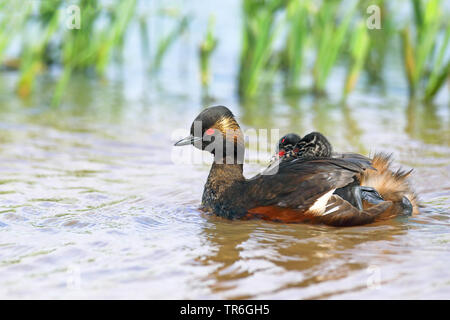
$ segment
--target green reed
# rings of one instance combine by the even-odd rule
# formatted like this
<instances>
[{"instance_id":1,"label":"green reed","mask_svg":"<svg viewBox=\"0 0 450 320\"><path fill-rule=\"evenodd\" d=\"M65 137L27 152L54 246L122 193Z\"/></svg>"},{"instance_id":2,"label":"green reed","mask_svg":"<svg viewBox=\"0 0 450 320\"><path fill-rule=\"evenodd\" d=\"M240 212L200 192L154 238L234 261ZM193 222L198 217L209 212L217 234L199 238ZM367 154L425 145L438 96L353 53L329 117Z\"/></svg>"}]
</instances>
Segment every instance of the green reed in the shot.
<instances>
[{"instance_id":1,"label":"green reed","mask_svg":"<svg viewBox=\"0 0 450 320\"><path fill-rule=\"evenodd\" d=\"M199 48L200 62L201 82L203 86L209 86L211 76L210 63L211 56L217 45L218 41L214 34L214 28L215 20L214 16L210 16L207 31L205 37L201 43Z\"/></svg>"},{"instance_id":2,"label":"green reed","mask_svg":"<svg viewBox=\"0 0 450 320\"><path fill-rule=\"evenodd\" d=\"M383 70L389 62L386 56L401 56L411 97L419 97L432 100L449 79L450 69L450 28L448 16L444 15L444 0L409 0L412 9L409 19L414 22L400 29L395 12L396 8L390 1L382 0L365 1L307 0L242 0L242 17L241 47L237 85L240 98L254 98L261 93L265 94L278 79L283 79L284 93L301 92L325 93L332 73L337 67L345 69L343 96L350 94L363 74L368 76L369 84L384 83ZM33 12L30 5L21 6L19 1L0 0L0 62L4 68L18 68L17 93L24 98L32 93L37 77L47 69L54 66L61 72L54 91L53 104L58 105L72 76L77 72L104 77L114 58L120 55L128 31L133 23L137 24L144 54L152 71L159 70L170 49L188 27L192 17L180 14L170 15L171 28L164 33L158 31L157 39L149 39L149 23L155 17L137 10L139 0L117 1L105 8L100 0L81 0L70 2L81 7L81 29L68 29L65 25L65 10L68 2L61 0L49 0L33 2L38 10ZM210 66L214 51L219 40L214 31L214 20L210 19L202 42L198 51L202 85L206 86L212 81ZM382 30L368 30L365 25L367 17L366 9L371 3L381 7ZM18 57L5 57L5 53L12 42L21 44ZM400 49L392 44L396 39L401 39ZM309 85L302 89L301 84ZM15 12L13 16L6 13Z\"/></svg>"},{"instance_id":3,"label":"green reed","mask_svg":"<svg viewBox=\"0 0 450 320\"><path fill-rule=\"evenodd\" d=\"M449 49L450 26L443 16L441 8L442 0L429 0L427 1L411 0L414 11L414 28L404 28L401 33L405 71L409 86L410 97L415 97L419 95L426 100L431 100L445 83L450 72L450 58L445 56ZM443 32L444 23L448 24ZM415 36L411 33L415 30Z\"/></svg>"},{"instance_id":4,"label":"green reed","mask_svg":"<svg viewBox=\"0 0 450 320\"><path fill-rule=\"evenodd\" d=\"M305 52L313 50L315 58L314 66L312 70L313 82L313 91L317 93L323 93L329 76L341 53L346 39L349 35L349 29L356 10L356 2L352 2L345 9L337 0L323 1L317 7L317 2L308 0L300 1L261 1L243 0L243 6L244 20L243 24L241 57L239 77L239 94L246 98L255 96L261 89L263 82L269 83L273 82L279 71L283 72L285 89L287 93L301 90L300 81L305 74ZM357 79L355 72L359 73L365 60L366 54L359 54L356 58L357 62L354 68L352 78ZM283 48L280 52L274 45L276 38L281 35L280 29L284 30ZM284 19L276 20L281 15ZM312 48L308 47L312 43Z\"/></svg>"},{"instance_id":5,"label":"green reed","mask_svg":"<svg viewBox=\"0 0 450 320\"><path fill-rule=\"evenodd\" d=\"M300 84L299 85L302 68L304 64L304 53L306 45L306 41L308 40L308 18L309 12L307 6L308 5L307 1L291 1L287 4L286 11L286 18L287 32L284 56L285 80L286 89L289 91L294 90L299 88Z\"/></svg>"},{"instance_id":6,"label":"green reed","mask_svg":"<svg viewBox=\"0 0 450 320\"><path fill-rule=\"evenodd\" d=\"M354 88L361 74L365 72L371 84L384 83L383 70L387 61L385 56L397 54L397 48L392 42L401 33L403 41L403 58L411 96L419 93L427 100L431 100L444 85L450 73L449 53L449 26L444 28L445 19L443 12L443 0L412 0L414 24L403 29L398 28L400 19L391 11L397 10L396 4L382 0L357 2L353 1L269 1L243 0L244 19L243 24L241 59L239 77L239 94L244 97L254 97L261 89L263 82L272 83L280 72L284 75L285 93L310 91L319 94L325 93L328 80L331 73L336 66L342 66L341 60L350 61L344 65L346 75L343 94L348 95ZM369 30L366 26L367 13L365 9L374 4L380 7L381 29ZM313 81L312 88L300 88L300 81L308 77L311 70ZM280 42L278 29L283 29L285 38L281 39L283 49L280 53L274 42ZM314 57L313 69L309 70L310 63L305 62L306 56ZM275 22L280 15L284 17L279 25Z\"/></svg>"},{"instance_id":7,"label":"green reed","mask_svg":"<svg viewBox=\"0 0 450 320\"><path fill-rule=\"evenodd\" d=\"M30 14L31 10L31 6L23 6L21 2L15 1L8 1L2 0L0 3L0 13L4 13L0 15L0 61L3 61L4 53L5 50L8 46L13 38L19 31L21 27L25 22ZM12 12L15 14L8 14Z\"/></svg>"},{"instance_id":8,"label":"green reed","mask_svg":"<svg viewBox=\"0 0 450 320\"><path fill-rule=\"evenodd\" d=\"M395 24L393 20L393 13L388 8L388 1L382 0L373 1L371 0L360 2L360 10L364 11L369 5L376 4L380 9L380 13L382 28L380 29L368 30L368 33L370 41L364 70L368 77L368 83L372 85L378 85L384 88L383 72L386 66L386 59L392 48L392 44L396 35Z\"/></svg>"},{"instance_id":9,"label":"green reed","mask_svg":"<svg viewBox=\"0 0 450 320\"><path fill-rule=\"evenodd\" d=\"M368 33L367 28L364 22L360 22L357 26L354 33L352 35L350 45L351 64L349 70L348 68L344 89L344 96L347 96L354 88L360 74L363 69L366 59L368 51L370 44L370 38Z\"/></svg>"},{"instance_id":10,"label":"green reed","mask_svg":"<svg viewBox=\"0 0 450 320\"><path fill-rule=\"evenodd\" d=\"M109 27L104 30L100 33L96 48L95 49L97 54L96 63L96 68L99 74L103 74L110 60L112 52L114 48L121 48L124 38L125 33L132 17L134 15L136 4L136 0L120 1L110 13Z\"/></svg>"},{"instance_id":11,"label":"green reed","mask_svg":"<svg viewBox=\"0 0 450 320\"><path fill-rule=\"evenodd\" d=\"M48 0L37 2L27 1L24 5L20 5L18 1L0 1L0 61L3 67L13 67L18 69L19 77L17 84L17 93L23 97L29 96L32 92L38 76L50 66L56 66L60 73L54 92L53 104L58 106L73 73L88 73L103 77L115 54L120 54L128 30L134 21L140 21L141 30L146 38L141 40L148 45L147 23L135 18L137 14L137 0L118 1L106 6L99 0L79 0L68 3L61 0ZM189 21L188 17L175 18L175 26L168 35L162 37L155 49L155 53L151 65L155 69L159 68L170 47L185 30ZM70 5L77 5L80 9L80 28L71 28L67 27L68 14L66 9ZM13 59L5 58L4 53L13 40L17 40L21 43L19 56ZM151 19L146 15L142 15L146 20ZM33 11L32 4L37 9ZM7 14L14 11L13 15Z\"/></svg>"},{"instance_id":12,"label":"green reed","mask_svg":"<svg viewBox=\"0 0 450 320\"><path fill-rule=\"evenodd\" d=\"M313 71L314 83L314 92L319 93L324 92L327 79L338 58L347 35L349 27L356 9L356 3L351 4L351 6L346 8L340 22L336 22L338 19L338 15L340 7L339 2L333 1L325 1L318 10L313 27L314 40L316 45L316 59Z\"/></svg>"},{"instance_id":13,"label":"green reed","mask_svg":"<svg viewBox=\"0 0 450 320\"><path fill-rule=\"evenodd\" d=\"M243 20L242 43L239 71L238 85L240 95L244 97L251 97L256 95L264 82L265 79L271 79L275 64L270 64L270 59L274 56L273 43L278 33L279 27L276 18L276 13L284 6L284 1L280 0L265 1L243 0Z\"/></svg>"},{"instance_id":14,"label":"green reed","mask_svg":"<svg viewBox=\"0 0 450 320\"><path fill-rule=\"evenodd\" d=\"M69 30L64 35L60 62L62 66L62 73L56 86L53 99L53 105L59 105L63 94L73 72L84 71L90 69L94 69L98 75L103 76L106 68L110 61L113 50L120 48L127 29L135 10L136 4L135 0L120 2L117 6L104 11L103 17L97 3L86 0L82 0L80 4L81 9L81 16L82 28ZM108 21L103 29L97 29L96 26L98 19L104 19Z\"/></svg>"},{"instance_id":15,"label":"green reed","mask_svg":"<svg viewBox=\"0 0 450 320\"><path fill-rule=\"evenodd\" d=\"M156 71L160 69L163 59L171 46L186 30L189 24L190 20L189 16L183 16L180 20L176 21L175 25L169 33L163 36L159 41L157 47L157 51L151 66L152 70Z\"/></svg>"},{"instance_id":16,"label":"green reed","mask_svg":"<svg viewBox=\"0 0 450 320\"><path fill-rule=\"evenodd\" d=\"M34 86L36 75L44 68L48 53L47 48L52 37L56 33L60 19L59 11L50 12L49 7L52 5L59 6L61 1L57 0L41 2L39 10L41 19L39 25L37 26L40 36L33 39L28 38L24 39L22 55L20 59L20 75L17 87L17 91L20 96L28 96Z\"/></svg>"},{"instance_id":17,"label":"green reed","mask_svg":"<svg viewBox=\"0 0 450 320\"><path fill-rule=\"evenodd\" d=\"M98 1L86 0L81 0L75 3L81 8L80 13L81 28L68 29L65 24L67 17L63 16L66 8L64 2L60 0L46 0L38 3L38 13L35 17L30 14L23 20L20 33L22 43L19 65L19 80L17 86L17 90L20 96L26 97L31 93L38 74L49 65L59 65L62 71L61 76L56 86L53 102L57 104L73 72L94 69L99 75L103 75L106 67L110 61L113 50L120 47L132 16L133 16L137 0L123 1L114 6L101 11ZM102 28L98 27L98 22L103 18L104 24ZM35 30L35 35L29 30ZM32 24L32 28L27 27Z\"/></svg>"}]
</instances>

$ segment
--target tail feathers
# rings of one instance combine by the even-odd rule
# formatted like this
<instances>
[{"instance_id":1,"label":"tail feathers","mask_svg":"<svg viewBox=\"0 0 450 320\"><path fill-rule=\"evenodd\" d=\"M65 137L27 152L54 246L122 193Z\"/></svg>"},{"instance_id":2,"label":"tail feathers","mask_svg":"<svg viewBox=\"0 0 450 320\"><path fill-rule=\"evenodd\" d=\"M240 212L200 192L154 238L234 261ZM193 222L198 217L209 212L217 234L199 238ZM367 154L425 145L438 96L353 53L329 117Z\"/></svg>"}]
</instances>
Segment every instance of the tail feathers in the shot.
<instances>
[{"instance_id":1,"label":"tail feathers","mask_svg":"<svg viewBox=\"0 0 450 320\"><path fill-rule=\"evenodd\" d=\"M377 170L366 170L361 176L361 185L371 187L378 191L385 200L394 202L389 215L398 215L403 213L404 209L404 196L410 201L413 208L412 213L413 215L418 213L417 197L410 185L408 179L413 170L405 170L400 167L397 171L392 170L392 155L384 153L376 153L372 160L372 166Z\"/></svg>"}]
</instances>

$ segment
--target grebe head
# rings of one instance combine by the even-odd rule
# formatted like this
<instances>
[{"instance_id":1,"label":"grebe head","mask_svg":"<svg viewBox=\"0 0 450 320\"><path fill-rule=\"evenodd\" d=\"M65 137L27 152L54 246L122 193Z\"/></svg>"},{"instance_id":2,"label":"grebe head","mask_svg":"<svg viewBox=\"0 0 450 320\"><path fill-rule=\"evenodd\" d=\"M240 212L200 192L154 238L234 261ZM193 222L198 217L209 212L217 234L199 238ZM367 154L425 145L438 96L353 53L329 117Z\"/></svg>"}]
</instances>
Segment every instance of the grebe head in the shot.
<instances>
[{"instance_id":1,"label":"grebe head","mask_svg":"<svg viewBox=\"0 0 450 320\"><path fill-rule=\"evenodd\" d=\"M231 111L226 106L214 106L205 109L196 117L192 123L189 136L175 143L175 146L180 146L192 144L196 148L210 152L215 155L216 160L231 157L235 159L243 160L244 152L244 141L242 132Z\"/></svg>"},{"instance_id":2,"label":"grebe head","mask_svg":"<svg viewBox=\"0 0 450 320\"><path fill-rule=\"evenodd\" d=\"M332 147L329 141L324 135L319 132L311 132L303 137L296 145L295 147L298 157L332 157Z\"/></svg>"},{"instance_id":3,"label":"grebe head","mask_svg":"<svg viewBox=\"0 0 450 320\"><path fill-rule=\"evenodd\" d=\"M278 146L278 154L280 157L284 155L288 149L292 149L301 139L302 138L298 135L294 133L289 133L281 138L279 141Z\"/></svg>"}]
</instances>

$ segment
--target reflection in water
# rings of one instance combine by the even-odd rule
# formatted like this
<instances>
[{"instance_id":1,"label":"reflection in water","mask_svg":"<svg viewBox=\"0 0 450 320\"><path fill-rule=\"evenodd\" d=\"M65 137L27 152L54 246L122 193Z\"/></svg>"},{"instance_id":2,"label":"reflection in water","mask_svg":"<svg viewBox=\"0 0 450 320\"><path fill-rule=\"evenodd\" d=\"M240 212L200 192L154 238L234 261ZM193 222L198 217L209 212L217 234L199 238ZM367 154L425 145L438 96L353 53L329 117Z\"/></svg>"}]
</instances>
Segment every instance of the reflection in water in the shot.
<instances>
[{"instance_id":1,"label":"reflection in water","mask_svg":"<svg viewBox=\"0 0 450 320\"><path fill-rule=\"evenodd\" d=\"M408 120L408 123L405 130L411 138L419 139L426 143L437 144L450 144L450 129L447 122L445 129L443 126L443 121L449 122L449 119L442 119L442 117L438 115L438 108L434 103L419 104L415 101L410 101L406 110L406 116Z\"/></svg>"},{"instance_id":2,"label":"reflection in water","mask_svg":"<svg viewBox=\"0 0 450 320\"><path fill-rule=\"evenodd\" d=\"M263 128L267 129L272 128L278 128L279 124L277 122L278 118L274 111L274 106L275 104L272 97L267 97L259 99L250 101L244 101L241 106L240 115L240 119L243 124L251 126L254 128Z\"/></svg>"},{"instance_id":3,"label":"reflection in water","mask_svg":"<svg viewBox=\"0 0 450 320\"><path fill-rule=\"evenodd\" d=\"M332 285L323 292L310 291L311 286L338 281L358 272L366 272L369 266L383 268L382 262L392 260L391 254L387 249L386 243L393 243L399 237L406 234L408 227L401 221L392 221L367 227L339 229L321 226L297 225L299 224L286 225L256 221L252 222L229 222L213 217L202 231L213 252L201 262L206 265L218 265L217 269L204 278L210 285L212 292L225 294L225 297L233 299L262 297L261 295L285 297L282 293L286 290L297 292L290 298L325 298L336 293ZM349 285L343 292L366 287L366 277L363 280ZM370 247L377 249L370 253L361 252L359 248ZM264 284L258 283L264 279Z\"/></svg>"},{"instance_id":4,"label":"reflection in water","mask_svg":"<svg viewBox=\"0 0 450 320\"><path fill-rule=\"evenodd\" d=\"M300 134L305 132L305 127L303 121L304 118L306 113L304 108L301 103L300 99L297 97L288 97L286 100L287 105L290 107L288 114L289 115L287 125L287 127L292 128L296 128L292 131L296 132L300 133Z\"/></svg>"},{"instance_id":5,"label":"reflection in water","mask_svg":"<svg viewBox=\"0 0 450 320\"><path fill-rule=\"evenodd\" d=\"M344 127L346 128L345 138L349 141L349 144L356 148L357 151L362 154L368 154L368 150L364 145L361 140L361 136L363 132L359 126L358 122L353 118L351 111L347 103L343 103L342 107L342 111L344 123Z\"/></svg>"},{"instance_id":6,"label":"reflection in water","mask_svg":"<svg viewBox=\"0 0 450 320\"><path fill-rule=\"evenodd\" d=\"M313 115L313 119L312 123L313 123L315 129L320 132L324 132L326 135L330 130L331 132L330 128L337 128L337 122L333 115L335 110L335 106L330 103L319 100L312 105L311 111Z\"/></svg>"}]
</instances>

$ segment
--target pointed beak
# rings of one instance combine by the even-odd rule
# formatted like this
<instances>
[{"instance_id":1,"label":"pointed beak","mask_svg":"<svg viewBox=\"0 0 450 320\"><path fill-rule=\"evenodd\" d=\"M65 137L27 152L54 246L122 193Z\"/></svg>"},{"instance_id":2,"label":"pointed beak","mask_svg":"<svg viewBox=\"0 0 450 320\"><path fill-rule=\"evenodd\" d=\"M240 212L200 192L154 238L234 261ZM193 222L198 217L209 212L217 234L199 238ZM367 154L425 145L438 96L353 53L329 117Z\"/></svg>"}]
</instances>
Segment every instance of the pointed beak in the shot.
<instances>
[{"instance_id":1,"label":"pointed beak","mask_svg":"<svg viewBox=\"0 0 450 320\"><path fill-rule=\"evenodd\" d=\"M198 141L200 141L203 139L199 137L196 137L191 135L189 136L184 138L175 143L174 146L181 146L193 144Z\"/></svg>"}]
</instances>

